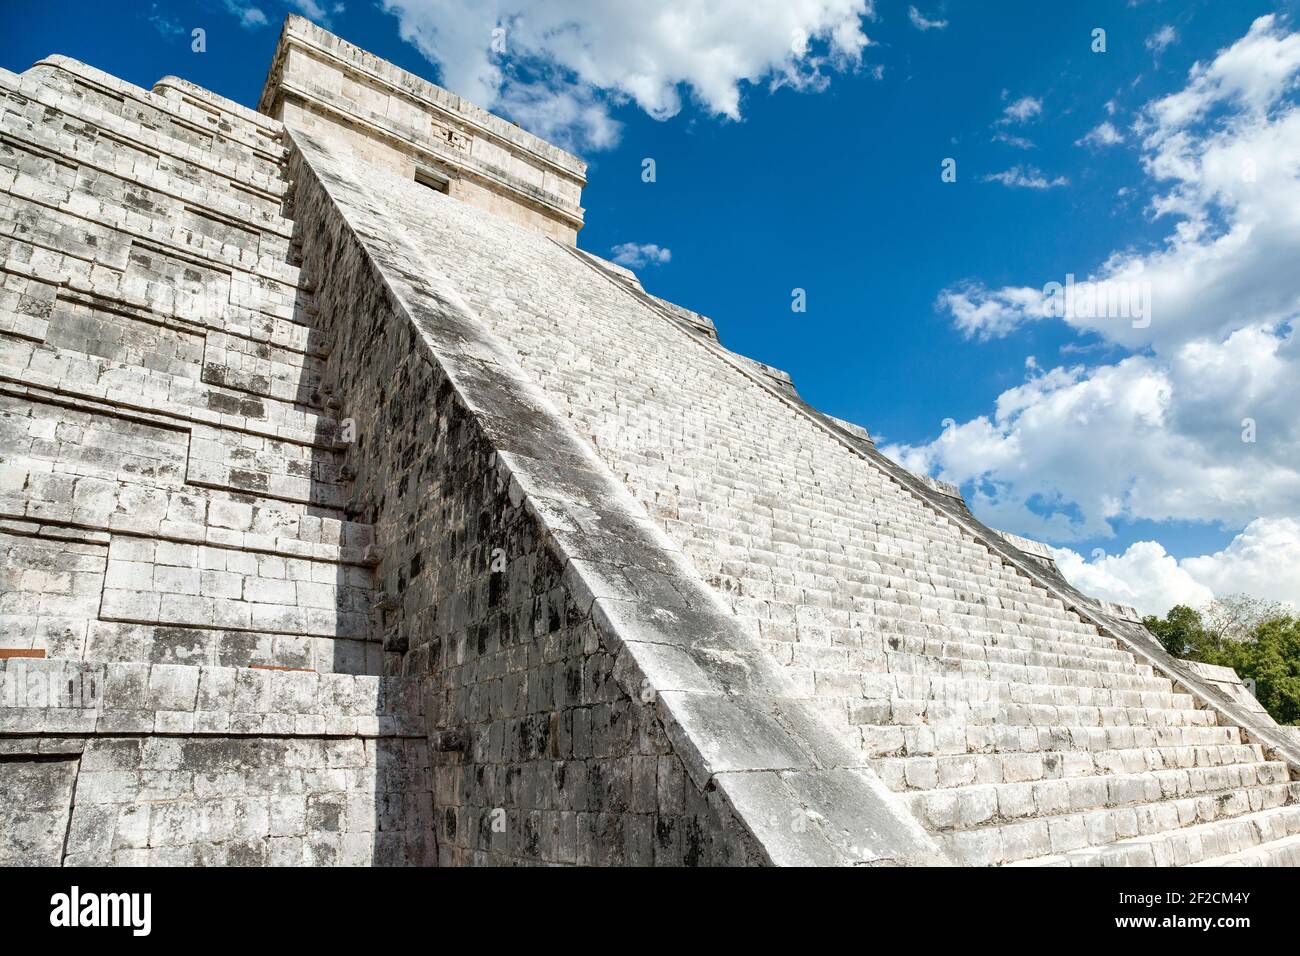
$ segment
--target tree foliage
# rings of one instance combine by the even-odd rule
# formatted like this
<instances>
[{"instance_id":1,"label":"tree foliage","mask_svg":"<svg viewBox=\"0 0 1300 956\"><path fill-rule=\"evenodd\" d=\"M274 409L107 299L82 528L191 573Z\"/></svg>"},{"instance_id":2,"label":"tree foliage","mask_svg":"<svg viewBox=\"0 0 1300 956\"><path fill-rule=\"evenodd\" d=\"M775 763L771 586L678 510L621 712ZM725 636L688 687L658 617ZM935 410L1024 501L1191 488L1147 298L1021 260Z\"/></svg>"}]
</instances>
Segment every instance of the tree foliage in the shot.
<instances>
[{"instance_id":1,"label":"tree foliage","mask_svg":"<svg viewBox=\"0 0 1300 956\"><path fill-rule=\"evenodd\" d=\"M1168 611L1164 620L1151 615L1144 619L1144 623L1152 632L1170 654L1179 657L1186 657L1197 645L1204 635L1204 626L1199 612L1185 605L1176 605Z\"/></svg>"},{"instance_id":2,"label":"tree foliage","mask_svg":"<svg viewBox=\"0 0 1300 956\"><path fill-rule=\"evenodd\" d=\"M1171 654L1185 659L1232 667L1241 678L1254 680L1257 699L1279 724L1300 724L1300 620L1286 613L1281 606L1237 595L1215 601L1202 612L1183 605L1174 606L1163 619L1149 615L1143 622Z\"/></svg>"}]
</instances>

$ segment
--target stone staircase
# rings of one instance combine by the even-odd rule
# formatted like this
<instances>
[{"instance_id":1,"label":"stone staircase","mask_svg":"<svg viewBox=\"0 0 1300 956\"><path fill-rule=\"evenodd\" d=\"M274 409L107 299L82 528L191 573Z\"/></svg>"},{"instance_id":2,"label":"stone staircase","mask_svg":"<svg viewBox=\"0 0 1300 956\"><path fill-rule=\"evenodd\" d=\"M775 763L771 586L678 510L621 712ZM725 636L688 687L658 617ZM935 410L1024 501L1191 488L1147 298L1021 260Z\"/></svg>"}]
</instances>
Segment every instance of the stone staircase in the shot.
<instances>
[{"instance_id":1,"label":"stone staircase","mask_svg":"<svg viewBox=\"0 0 1300 956\"><path fill-rule=\"evenodd\" d=\"M601 643L572 596L572 567L548 567L534 596L529 557L515 562L510 590L471 560L492 534L485 471L438 487L439 450L529 429L471 404L477 423L432 421L427 410L451 389L386 405L388 380L356 382L374 391L371 454L393 469L415 467L417 434L427 470L397 485L413 519L394 533L415 555L385 566L338 427L348 398L330 389L344 377L321 330L384 329L372 266L350 245L371 296L366 314L319 321L315 283L300 271L282 126L177 79L147 92L57 56L20 75L0 73L0 555L0 666L102 681L106 699L95 707L9 707L0 712L0 762L41 818L0 819L0 831L33 835L55 863L429 863L439 827L459 860L651 860L651 836L678 841L664 860L697 860L701 822L736 815L767 825L747 786L784 775L811 786L805 766L734 764L719 786L693 791L652 696L631 701L610 674L628 664ZM725 351L707 330L563 245L469 204L377 171L373 215L419 245L404 281L436 262L433 301L458 295L577 434L630 494L635 517L565 501L575 525L629 543L647 514L674 551L637 556L685 571L676 580L633 567L656 601L684 581L741 623L743 640L721 650L719 668L815 708L845 754L816 783L870 768L954 863L970 865L1295 865L1300 859L1300 790L1287 763L1092 621L865 450L801 406L779 373ZM421 693L406 673L439 666L460 709L437 736L442 791L434 801ZM424 596L416 655L382 643L392 594L376 602L377 561L384 580ZM403 374L448 361L472 385L495 354L467 335ZM659 676L698 687L689 650L642 642L675 663ZM711 744L727 737L736 714L771 730L771 700L732 709ZM408 340L351 342L349 348L419 357L415 335ZM488 812L519 796L512 832L492 830ZM428 302L422 334L459 334ZM736 841L734 820L712 836L724 861ZM320 186L324 231L347 232ZM731 703L710 684L696 695L716 713ZM331 287L337 305L364 283L343 276ZM559 528L560 509L530 502ZM789 846L786 833L767 834L765 847Z\"/></svg>"},{"instance_id":2,"label":"stone staircase","mask_svg":"<svg viewBox=\"0 0 1300 956\"><path fill-rule=\"evenodd\" d=\"M23 87L6 101L2 138L12 227L7 231L5 268L12 301L5 344L7 517L121 533L108 549L100 619L206 628L291 635L364 638L369 625L369 574L358 555L373 540L370 527L344 519L345 487L338 477L342 456L330 446L337 426L320 391L324 349L312 331L313 296L294 264L293 221L282 215L288 185L283 178L284 149L268 121L212 105L215 97L176 83L166 95L146 95L80 64L57 58L26 73ZM319 656L306 648L249 662L333 670L333 642ZM18 472L66 475L71 495L45 498ZM333 562L314 601L298 602L295 573L309 596L313 561ZM15 392L37 390L95 414L50 411ZM278 556L284 567L256 558L217 565L220 549ZM150 592L172 598L155 609L137 596ZM363 655L350 669L378 668L378 657ZM7 621L10 641L23 628L15 615ZM60 436L61 420L75 420L79 429Z\"/></svg>"},{"instance_id":3,"label":"stone staircase","mask_svg":"<svg viewBox=\"0 0 1300 956\"><path fill-rule=\"evenodd\" d=\"M384 657L373 623L372 527L347 511L348 491L327 377L328 345L316 331L313 283L300 272L281 124L172 77L148 92L64 57L51 57L24 73L0 75L0 668L17 679L93 689L98 697L0 709L2 765L48 817L27 819L20 799L0 821L18 842L0 840L0 862L159 864L420 862L427 858L427 811L414 823L375 806L430 789L418 702L403 679L383 676Z\"/></svg>"},{"instance_id":4,"label":"stone staircase","mask_svg":"<svg viewBox=\"0 0 1300 956\"><path fill-rule=\"evenodd\" d=\"M725 350L668 317L627 284L548 241L451 201L414 194L393 206L474 308L694 564L822 712L938 839L951 861L971 865L1180 865L1203 862L1284 863L1294 859L1300 823L1300 787L1282 763L1125 648L1065 606L1063 601L818 424Z\"/></svg>"}]
</instances>

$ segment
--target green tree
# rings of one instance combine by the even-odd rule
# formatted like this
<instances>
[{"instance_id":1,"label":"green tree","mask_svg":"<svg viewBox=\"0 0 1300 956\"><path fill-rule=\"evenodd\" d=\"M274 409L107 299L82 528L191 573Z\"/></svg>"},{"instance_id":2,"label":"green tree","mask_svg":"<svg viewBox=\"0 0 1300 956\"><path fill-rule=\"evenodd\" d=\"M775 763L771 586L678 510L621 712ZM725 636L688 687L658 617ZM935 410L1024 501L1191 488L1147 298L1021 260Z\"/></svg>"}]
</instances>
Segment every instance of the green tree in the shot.
<instances>
[{"instance_id":1,"label":"green tree","mask_svg":"<svg viewBox=\"0 0 1300 956\"><path fill-rule=\"evenodd\" d=\"M1201 648L1198 658L1208 663L1232 667L1244 679L1253 679L1256 683L1255 693L1258 700L1279 724L1300 724L1300 620L1288 616L1269 620L1255 626L1250 640L1240 641L1225 639Z\"/></svg>"},{"instance_id":2,"label":"green tree","mask_svg":"<svg viewBox=\"0 0 1300 956\"><path fill-rule=\"evenodd\" d=\"M1148 615L1143 622L1170 653L1180 658L1231 667L1244 680L1254 680L1256 698L1279 724L1300 724L1300 619L1284 613L1280 606L1237 595L1213 602L1203 613L1184 605L1173 606L1163 618Z\"/></svg>"},{"instance_id":3,"label":"green tree","mask_svg":"<svg viewBox=\"0 0 1300 956\"><path fill-rule=\"evenodd\" d=\"M1185 657L1203 640L1205 635L1203 623L1200 614L1194 609L1185 605L1176 605L1168 611L1164 620L1154 616L1144 617L1144 624L1157 638L1169 653L1177 657Z\"/></svg>"}]
</instances>

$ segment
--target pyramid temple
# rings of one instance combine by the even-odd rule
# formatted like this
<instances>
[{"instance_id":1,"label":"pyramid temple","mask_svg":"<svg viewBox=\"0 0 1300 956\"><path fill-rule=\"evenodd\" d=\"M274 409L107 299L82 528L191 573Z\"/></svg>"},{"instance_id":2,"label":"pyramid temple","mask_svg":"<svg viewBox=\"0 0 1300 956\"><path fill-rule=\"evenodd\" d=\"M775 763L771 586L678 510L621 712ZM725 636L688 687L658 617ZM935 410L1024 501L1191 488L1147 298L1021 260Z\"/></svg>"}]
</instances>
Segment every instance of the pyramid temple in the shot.
<instances>
[{"instance_id":1,"label":"pyramid temple","mask_svg":"<svg viewBox=\"0 0 1300 956\"><path fill-rule=\"evenodd\" d=\"M0 863L63 865L1300 865L1300 736L1272 722L1231 671L1171 659L1129 609L1082 595L1063 580L1044 545L982 526L953 487L910 473L877 451L867 430L810 408L785 373L727 350L708 318L646 292L634 273L578 248L585 166L578 158L296 16L286 21L257 112L173 76L146 90L59 55L0 77L0 805Z\"/></svg>"}]
</instances>

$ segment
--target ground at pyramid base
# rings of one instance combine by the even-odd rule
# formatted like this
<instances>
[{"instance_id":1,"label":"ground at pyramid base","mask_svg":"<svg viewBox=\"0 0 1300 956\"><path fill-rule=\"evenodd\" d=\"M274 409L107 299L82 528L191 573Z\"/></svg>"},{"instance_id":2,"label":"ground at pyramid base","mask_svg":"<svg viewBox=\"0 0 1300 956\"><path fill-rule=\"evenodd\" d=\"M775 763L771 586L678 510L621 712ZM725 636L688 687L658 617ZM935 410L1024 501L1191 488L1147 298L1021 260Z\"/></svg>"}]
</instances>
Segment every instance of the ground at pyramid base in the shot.
<instances>
[{"instance_id":1,"label":"ground at pyramid base","mask_svg":"<svg viewBox=\"0 0 1300 956\"><path fill-rule=\"evenodd\" d=\"M1084 596L1064 582L1043 545L982 526L952 487L909 473L876 451L868 432L807 406L785 373L728 351L707 318L647 293L634 273L578 249L586 166L575 157L295 16L288 18L257 112L172 76L145 90L58 55L0 78L0 678L0 863L11 865L1294 865L1300 862L1300 738L1271 720L1231 671L1171 659L1128 609Z\"/></svg>"}]
</instances>

